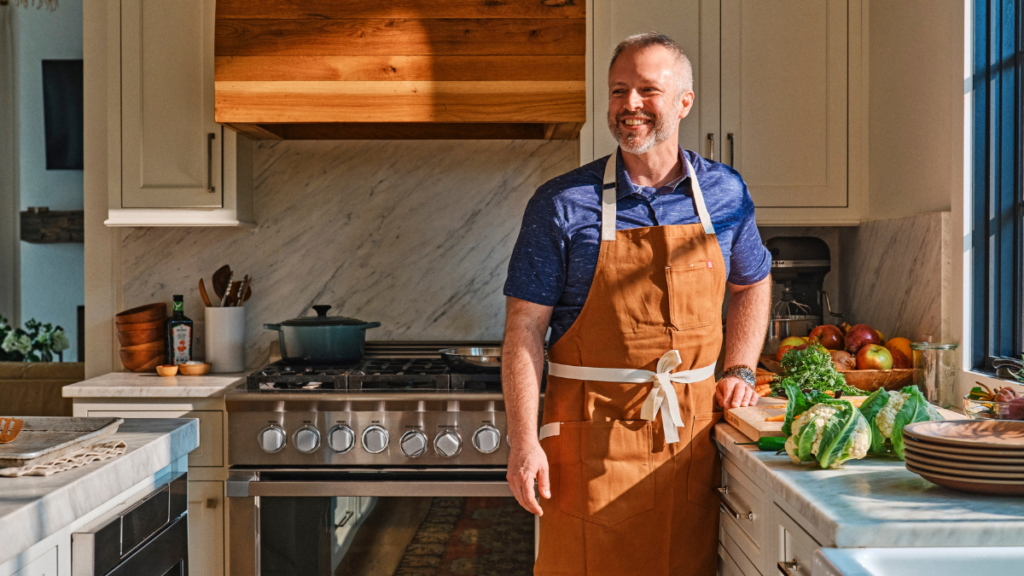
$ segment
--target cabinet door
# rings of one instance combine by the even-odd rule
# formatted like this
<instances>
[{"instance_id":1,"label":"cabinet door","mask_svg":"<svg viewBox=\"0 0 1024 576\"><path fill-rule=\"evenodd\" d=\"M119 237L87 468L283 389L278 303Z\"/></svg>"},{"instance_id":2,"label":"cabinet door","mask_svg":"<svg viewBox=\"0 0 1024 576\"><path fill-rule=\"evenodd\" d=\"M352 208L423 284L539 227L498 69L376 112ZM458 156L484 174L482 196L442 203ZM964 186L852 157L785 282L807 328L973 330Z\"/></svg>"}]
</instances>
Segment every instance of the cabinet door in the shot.
<instances>
[{"instance_id":1,"label":"cabinet door","mask_svg":"<svg viewBox=\"0 0 1024 576\"><path fill-rule=\"evenodd\" d=\"M847 20L847 0L721 0L721 129L726 137L721 160L732 164L743 176L757 207L842 207L847 205Z\"/></svg>"},{"instance_id":2,"label":"cabinet door","mask_svg":"<svg viewBox=\"0 0 1024 576\"><path fill-rule=\"evenodd\" d=\"M774 510L776 543L776 554L777 566L780 576L811 576L814 552L821 546L786 513L776 506Z\"/></svg>"},{"instance_id":3,"label":"cabinet door","mask_svg":"<svg viewBox=\"0 0 1024 576\"><path fill-rule=\"evenodd\" d=\"M681 46L693 66L695 101L690 113L680 122L680 143L683 148L695 151L706 157L712 155L708 135L718 133L719 111L719 49L718 45L719 21L719 0L594 0L594 35L593 79L595 95L590 103L593 108L594 159L611 154L618 147L607 126L608 94L608 69L613 50L620 41L633 34L655 30L668 36ZM716 139L716 148L721 144Z\"/></svg>"},{"instance_id":4,"label":"cabinet door","mask_svg":"<svg viewBox=\"0 0 1024 576\"><path fill-rule=\"evenodd\" d=\"M122 208L219 208L223 206L221 174L223 129L214 121L214 44L215 0L121 0Z\"/></svg>"},{"instance_id":5,"label":"cabinet door","mask_svg":"<svg viewBox=\"0 0 1024 576\"><path fill-rule=\"evenodd\" d=\"M189 562L189 576L222 576L224 572L224 514L223 483L214 481L196 481L188 483Z\"/></svg>"}]
</instances>

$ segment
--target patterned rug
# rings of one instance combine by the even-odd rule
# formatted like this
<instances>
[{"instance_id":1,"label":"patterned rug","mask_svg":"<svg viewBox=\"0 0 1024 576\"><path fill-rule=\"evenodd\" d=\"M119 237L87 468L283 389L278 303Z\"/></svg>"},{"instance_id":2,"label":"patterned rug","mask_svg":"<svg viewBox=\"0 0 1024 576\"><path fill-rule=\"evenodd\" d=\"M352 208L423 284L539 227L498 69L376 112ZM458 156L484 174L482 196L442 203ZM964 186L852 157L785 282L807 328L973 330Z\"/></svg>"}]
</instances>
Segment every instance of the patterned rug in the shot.
<instances>
[{"instance_id":1,"label":"patterned rug","mask_svg":"<svg viewBox=\"0 0 1024 576\"><path fill-rule=\"evenodd\" d=\"M534 552L534 518L512 498L434 498L428 513L402 558L394 576L528 576L532 574Z\"/></svg>"}]
</instances>

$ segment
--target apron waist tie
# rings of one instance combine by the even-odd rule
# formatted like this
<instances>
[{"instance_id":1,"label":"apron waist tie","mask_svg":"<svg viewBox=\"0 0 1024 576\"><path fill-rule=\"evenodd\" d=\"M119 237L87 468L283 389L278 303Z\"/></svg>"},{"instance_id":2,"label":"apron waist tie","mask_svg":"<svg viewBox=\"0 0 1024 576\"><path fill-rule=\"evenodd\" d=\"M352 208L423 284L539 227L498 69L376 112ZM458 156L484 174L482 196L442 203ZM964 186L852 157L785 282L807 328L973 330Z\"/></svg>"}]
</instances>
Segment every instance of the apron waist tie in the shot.
<instances>
[{"instance_id":1,"label":"apron waist tie","mask_svg":"<svg viewBox=\"0 0 1024 576\"><path fill-rule=\"evenodd\" d=\"M667 444L679 442L678 427L685 427L679 411L678 400L672 383L694 383L702 381L714 375L715 364L700 368L672 373L682 362L678 350L670 350L663 355L658 363L656 372L639 369L596 368L566 365L549 362L548 374L552 376L576 380L627 383L654 383L642 406L641 419L654 421L658 413L661 413ZM541 426L540 439L560 434L559 423L555 422Z\"/></svg>"}]
</instances>

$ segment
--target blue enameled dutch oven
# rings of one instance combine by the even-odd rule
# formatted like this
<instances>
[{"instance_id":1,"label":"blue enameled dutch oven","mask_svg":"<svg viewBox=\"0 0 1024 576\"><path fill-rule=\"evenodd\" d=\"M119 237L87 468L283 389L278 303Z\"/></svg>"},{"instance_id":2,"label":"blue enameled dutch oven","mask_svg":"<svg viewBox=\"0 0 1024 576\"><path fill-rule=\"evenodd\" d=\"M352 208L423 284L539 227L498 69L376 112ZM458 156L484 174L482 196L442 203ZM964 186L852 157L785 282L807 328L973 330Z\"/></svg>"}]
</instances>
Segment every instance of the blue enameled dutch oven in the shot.
<instances>
[{"instance_id":1,"label":"blue enameled dutch oven","mask_svg":"<svg viewBox=\"0 0 1024 576\"><path fill-rule=\"evenodd\" d=\"M362 359L365 346L365 330L381 326L379 322L369 322L341 316L328 317L327 313L331 306L325 305L314 305L317 316L295 318L276 324L264 324L264 328L278 331L282 359L287 362L320 363L353 363Z\"/></svg>"}]
</instances>

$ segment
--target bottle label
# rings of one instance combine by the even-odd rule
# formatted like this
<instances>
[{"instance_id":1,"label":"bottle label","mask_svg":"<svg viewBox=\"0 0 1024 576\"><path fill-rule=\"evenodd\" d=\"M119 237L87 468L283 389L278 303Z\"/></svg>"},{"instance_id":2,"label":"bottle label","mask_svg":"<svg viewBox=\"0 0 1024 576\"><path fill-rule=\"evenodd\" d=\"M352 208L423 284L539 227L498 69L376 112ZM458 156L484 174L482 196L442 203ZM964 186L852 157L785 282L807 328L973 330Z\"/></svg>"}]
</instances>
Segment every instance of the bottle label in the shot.
<instances>
[{"instance_id":1,"label":"bottle label","mask_svg":"<svg viewBox=\"0 0 1024 576\"><path fill-rule=\"evenodd\" d=\"M179 364L187 362L191 360L191 326L182 324L172 328L171 335L173 342L173 364Z\"/></svg>"}]
</instances>

